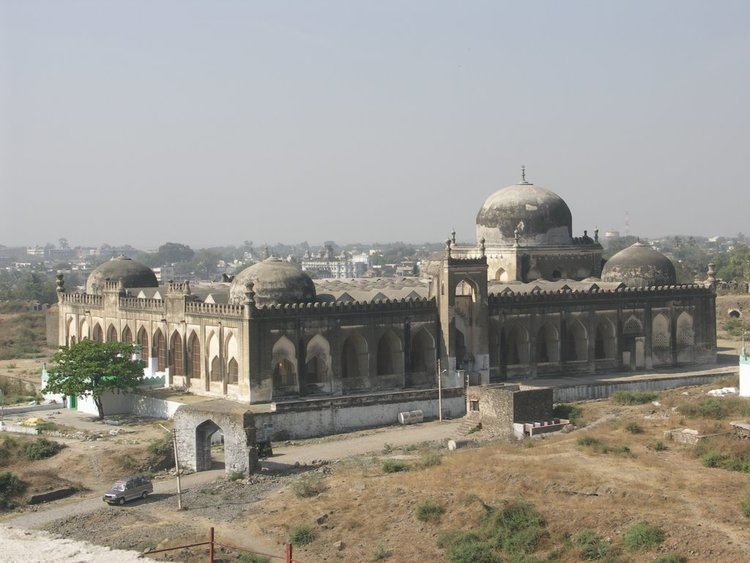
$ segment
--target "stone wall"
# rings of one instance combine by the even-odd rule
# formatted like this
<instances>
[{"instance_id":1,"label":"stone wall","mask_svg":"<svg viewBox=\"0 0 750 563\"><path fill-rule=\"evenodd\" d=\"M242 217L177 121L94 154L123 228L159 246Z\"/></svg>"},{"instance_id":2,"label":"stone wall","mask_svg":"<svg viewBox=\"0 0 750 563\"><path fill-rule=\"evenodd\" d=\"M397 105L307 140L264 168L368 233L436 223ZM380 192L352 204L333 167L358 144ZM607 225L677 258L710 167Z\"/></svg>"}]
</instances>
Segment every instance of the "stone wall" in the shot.
<instances>
[{"instance_id":1,"label":"stone wall","mask_svg":"<svg viewBox=\"0 0 750 563\"><path fill-rule=\"evenodd\" d=\"M299 439L347 432L361 429L398 424L398 413L406 411L422 410L426 419L438 418L438 405L437 390L410 391L286 403L277 403L275 412L255 413L255 423L258 440ZM444 389L443 394L443 418L458 418L465 414L465 402L463 389Z\"/></svg>"}]
</instances>

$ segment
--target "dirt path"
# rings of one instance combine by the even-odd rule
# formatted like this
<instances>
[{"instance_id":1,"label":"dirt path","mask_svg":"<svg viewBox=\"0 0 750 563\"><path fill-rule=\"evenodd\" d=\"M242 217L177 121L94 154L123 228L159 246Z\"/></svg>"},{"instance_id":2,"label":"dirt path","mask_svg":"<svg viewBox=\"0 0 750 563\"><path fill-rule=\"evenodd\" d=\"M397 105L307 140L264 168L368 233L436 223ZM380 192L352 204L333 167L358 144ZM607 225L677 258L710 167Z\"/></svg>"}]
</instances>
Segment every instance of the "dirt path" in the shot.
<instances>
[{"instance_id":1,"label":"dirt path","mask_svg":"<svg viewBox=\"0 0 750 563\"><path fill-rule=\"evenodd\" d=\"M368 434L345 437L340 436L330 440L319 442L310 442L278 448L273 457L262 462L264 467L271 470L282 471L291 468L296 464L308 464L314 460L324 460L329 461L382 450L386 444L399 446L427 441L438 441L455 436L461 421L447 421L445 422L432 422L411 426L379 429ZM104 508L100 493L94 496L73 500L65 500L42 505L35 510L4 519L2 523L29 529L39 529L57 520L71 516L91 513ZM184 476L182 480L183 491L209 483L224 475L223 469L218 469ZM176 491L176 480L169 480L154 481L154 494L173 495Z\"/></svg>"},{"instance_id":2,"label":"dirt path","mask_svg":"<svg viewBox=\"0 0 750 563\"><path fill-rule=\"evenodd\" d=\"M270 468L291 465L309 463L314 460L333 460L380 451L388 444L395 447L427 441L439 441L457 436L457 430L460 425L461 420L439 422L432 422L402 427L390 427L378 430L370 434L353 436L315 443L304 443L299 445L279 447L274 450L274 456L264 461L264 465Z\"/></svg>"},{"instance_id":3,"label":"dirt path","mask_svg":"<svg viewBox=\"0 0 750 563\"><path fill-rule=\"evenodd\" d=\"M80 515L90 513L105 508L101 494L72 501L59 501L40 506L37 510L23 513L12 518L5 519L2 523L29 529L39 529L56 520L68 517L72 515ZM183 492L188 490L192 487L196 487L213 481L224 474L223 469L209 471L188 475L182 478L182 486ZM154 481L154 493L170 495L176 493L176 479Z\"/></svg>"}]
</instances>

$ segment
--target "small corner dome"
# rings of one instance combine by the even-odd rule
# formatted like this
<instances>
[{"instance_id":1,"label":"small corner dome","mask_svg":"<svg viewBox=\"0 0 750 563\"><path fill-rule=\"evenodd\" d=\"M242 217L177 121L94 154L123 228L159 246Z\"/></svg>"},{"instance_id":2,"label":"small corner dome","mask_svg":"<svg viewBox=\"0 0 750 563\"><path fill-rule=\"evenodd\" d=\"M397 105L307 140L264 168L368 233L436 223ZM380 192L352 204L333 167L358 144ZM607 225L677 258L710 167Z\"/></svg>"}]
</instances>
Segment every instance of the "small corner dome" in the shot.
<instances>
[{"instance_id":1,"label":"small corner dome","mask_svg":"<svg viewBox=\"0 0 750 563\"><path fill-rule=\"evenodd\" d=\"M602 271L602 280L606 282L620 282L633 287L647 287L654 286L675 285L677 277L675 267L669 258L642 242L638 242L622 250L616 254L606 262Z\"/></svg>"},{"instance_id":2,"label":"small corner dome","mask_svg":"<svg viewBox=\"0 0 750 563\"><path fill-rule=\"evenodd\" d=\"M86 284L86 293L100 293L104 281L121 282L124 288L158 287L158 282L154 273L149 267L126 256L122 255L113 258L97 267L89 274Z\"/></svg>"},{"instance_id":3,"label":"small corner dome","mask_svg":"<svg viewBox=\"0 0 750 563\"><path fill-rule=\"evenodd\" d=\"M570 244L572 240L572 214L566 202L554 192L527 182L522 182L502 189L489 196L478 213L476 219L477 240L485 239L487 245L511 245L515 243L515 230L519 230L519 245ZM519 229L521 222L524 226Z\"/></svg>"},{"instance_id":4,"label":"small corner dome","mask_svg":"<svg viewBox=\"0 0 750 563\"><path fill-rule=\"evenodd\" d=\"M311 278L293 263L274 257L270 257L245 269L235 276L230 286L229 295L229 302L235 304L244 304L248 284L252 284L256 304L261 305L313 302L316 296L314 283Z\"/></svg>"}]
</instances>

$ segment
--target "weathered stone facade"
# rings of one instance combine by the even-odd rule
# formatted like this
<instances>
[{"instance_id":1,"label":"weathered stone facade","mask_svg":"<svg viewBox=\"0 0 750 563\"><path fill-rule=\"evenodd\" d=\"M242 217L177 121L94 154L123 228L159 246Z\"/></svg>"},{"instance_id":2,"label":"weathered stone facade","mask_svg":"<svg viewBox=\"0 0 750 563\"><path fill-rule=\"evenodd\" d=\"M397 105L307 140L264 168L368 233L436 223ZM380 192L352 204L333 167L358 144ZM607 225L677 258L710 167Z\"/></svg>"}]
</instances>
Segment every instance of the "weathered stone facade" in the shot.
<instances>
[{"instance_id":1,"label":"weathered stone facade","mask_svg":"<svg viewBox=\"0 0 750 563\"><path fill-rule=\"evenodd\" d=\"M672 262L657 252L640 244L617 255L602 281L601 247L596 236L572 237L572 214L560 196L524 181L490 196L477 217L477 245L458 245L452 236L443 252L423 264L423 278L314 281L292 264L272 257L243 271L230 283L214 284L208 289L175 282L156 287L146 267L120 257L95 270L88 293L67 292L59 279L59 344L65 345L84 338L136 342L151 373L165 376L166 385L186 388L193 393L252 404L435 388L439 371L443 388L463 388L465 375L482 384L509 379L647 369L714 361L716 352L714 285L676 285ZM517 264L498 275L500 256Z\"/></svg>"},{"instance_id":2,"label":"weathered stone facade","mask_svg":"<svg viewBox=\"0 0 750 563\"><path fill-rule=\"evenodd\" d=\"M210 400L179 407L174 416L178 456L182 466L194 471L210 470L212 465L211 452L211 436L217 432L222 432L224 444L224 465L227 473L236 472L249 474L256 469L258 460L257 455L255 426L253 415L247 407L237 403L221 400Z\"/></svg>"}]
</instances>

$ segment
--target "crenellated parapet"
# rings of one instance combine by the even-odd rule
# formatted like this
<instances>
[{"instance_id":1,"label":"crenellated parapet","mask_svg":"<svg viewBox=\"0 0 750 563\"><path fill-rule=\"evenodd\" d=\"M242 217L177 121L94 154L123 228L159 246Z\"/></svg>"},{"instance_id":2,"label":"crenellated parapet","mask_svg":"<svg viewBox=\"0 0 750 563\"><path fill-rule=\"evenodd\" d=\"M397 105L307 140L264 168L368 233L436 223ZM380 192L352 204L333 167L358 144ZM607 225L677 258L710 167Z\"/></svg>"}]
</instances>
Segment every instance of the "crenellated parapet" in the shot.
<instances>
[{"instance_id":1,"label":"crenellated parapet","mask_svg":"<svg viewBox=\"0 0 750 563\"><path fill-rule=\"evenodd\" d=\"M191 295L190 285L189 281L179 282L170 281L167 285L167 293L174 294Z\"/></svg>"},{"instance_id":2,"label":"crenellated parapet","mask_svg":"<svg viewBox=\"0 0 750 563\"><path fill-rule=\"evenodd\" d=\"M583 290L565 287L554 290L543 290L538 287L522 293L513 291L510 287L506 287L502 292L490 294L489 299L491 305L500 305L509 303L558 302L566 300L571 301L583 301L590 300L592 295L615 298L624 296L637 298L654 296L667 297L671 296L680 297L704 296L710 294L710 289L698 284L686 284L644 287L632 287L622 286L612 289L605 289L593 284L590 288Z\"/></svg>"},{"instance_id":3,"label":"crenellated parapet","mask_svg":"<svg viewBox=\"0 0 750 563\"><path fill-rule=\"evenodd\" d=\"M423 311L434 310L436 306L435 298L418 298L408 299L404 298L400 300L396 299L377 300L370 302L347 301L343 302L322 302L279 304L257 307L254 313L256 317L271 317L283 315L308 314L339 314L354 313L363 314L370 313Z\"/></svg>"},{"instance_id":4,"label":"crenellated parapet","mask_svg":"<svg viewBox=\"0 0 750 563\"><path fill-rule=\"evenodd\" d=\"M186 301L185 306L185 313L189 314L198 315L233 317L238 318L243 316L245 305L207 303L199 301Z\"/></svg>"},{"instance_id":5,"label":"crenellated parapet","mask_svg":"<svg viewBox=\"0 0 750 563\"><path fill-rule=\"evenodd\" d=\"M98 294L78 293L64 293L62 292L59 294L61 303L78 304L94 307L103 307L103 296Z\"/></svg>"},{"instance_id":6,"label":"crenellated parapet","mask_svg":"<svg viewBox=\"0 0 750 563\"><path fill-rule=\"evenodd\" d=\"M446 258L447 264L450 266L487 266L487 259L484 255L477 257L468 257L456 256L452 255Z\"/></svg>"},{"instance_id":7,"label":"crenellated parapet","mask_svg":"<svg viewBox=\"0 0 750 563\"><path fill-rule=\"evenodd\" d=\"M164 311L165 307L165 303L163 300L150 298L124 297L119 298L119 308L125 310L138 311L142 310L149 311Z\"/></svg>"}]
</instances>

